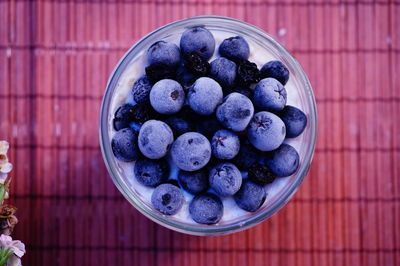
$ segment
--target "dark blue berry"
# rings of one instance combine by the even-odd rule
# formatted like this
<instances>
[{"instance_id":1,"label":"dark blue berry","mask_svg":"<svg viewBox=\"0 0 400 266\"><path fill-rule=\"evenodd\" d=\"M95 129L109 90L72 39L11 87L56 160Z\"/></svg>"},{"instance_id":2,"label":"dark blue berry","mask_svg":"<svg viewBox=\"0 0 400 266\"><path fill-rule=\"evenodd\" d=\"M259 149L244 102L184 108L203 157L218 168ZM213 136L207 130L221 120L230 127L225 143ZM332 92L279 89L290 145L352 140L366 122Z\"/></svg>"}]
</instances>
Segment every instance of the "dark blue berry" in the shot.
<instances>
[{"instance_id":1,"label":"dark blue berry","mask_svg":"<svg viewBox=\"0 0 400 266\"><path fill-rule=\"evenodd\" d=\"M172 215L177 213L181 208L184 202L184 196L181 190L177 187L171 184L161 184L154 190L151 199L151 201L155 209L156 209L162 213L168 215Z\"/></svg>"},{"instance_id":2,"label":"dark blue berry","mask_svg":"<svg viewBox=\"0 0 400 266\"><path fill-rule=\"evenodd\" d=\"M263 66L260 71L261 78L273 78L278 80L282 85L286 84L289 78L289 71L285 65L282 62L278 61L270 61Z\"/></svg>"},{"instance_id":3,"label":"dark blue berry","mask_svg":"<svg viewBox=\"0 0 400 266\"><path fill-rule=\"evenodd\" d=\"M198 223L203 224L215 224L219 222L222 217L223 213L223 206L222 202L218 196L208 193L200 195L196 196L191 202L189 206L189 212L193 220Z\"/></svg>"},{"instance_id":4,"label":"dark blue berry","mask_svg":"<svg viewBox=\"0 0 400 266\"><path fill-rule=\"evenodd\" d=\"M239 191L234 195L234 199L236 203L240 208L249 212L254 212L256 211L262 206L266 199L267 194L263 186L258 185L248 180L244 181Z\"/></svg>"},{"instance_id":5,"label":"dark blue berry","mask_svg":"<svg viewBox=\"0 0 400 266\"><path fill-rule=\"evenodd\" d=\"M220 57L211 62L210 67L211 65L210 73L211 77L217 81L222 87L233 87L235 84L237 69L237 68L236 64L232 61L228 59L221 57Z\"/></svg>"},{"instance_id":6,"label":"dark blue berry","mask_svg":"<svg viewBox=\"0 0 400 266\"><path fill-rule=\"evenodd\" d=\"M185 66L182 65L177 69L176 74L176 79L181 85L185 91L186 93L188 90L196 80L198 78L196 74L194 74L188 70Z\"/></svg>"},{"instance_id":7,"label":"dark blue berry","mask_svg":"<svg viewBox=\"0 0 400 266\"><path fill-rule=\"evenodd\" d=\"M279 147L282 143L285 137L286 131L285 125L281 119L273 113L263 111L255 114L251 121L247 130L247 135L249 140L252 145L261 151L270 151L275 149Z\"/></svg>"},{"instance_id":8,"label":"dark blue berry","mask_svg":"<svg viewBox=\"0 0 400 266\"><path fill-rule=\"evenodd\" d=\"M140 129L138 139L138 143L140 150L146 158L155 159L159 159L165 156L169 150L174 138L173 137L173 133L169 126L165 123L161 121L157 120L149 120L144 123Z\"/></svg>"},{"instance_id":9,"label":"dark blue berry","mask_svg":"<svg viewBox=\"0 0 400 266\"><path fill-rule=\"evenodd\" d=\"M291 175L298 169L299 163L299 155L297 151L291 146L287 144L282 144L279 148L267 154L266 164L273 174L279 177L286 177Z\"/></svg>"},{"instance_id":10,"label":"dark blue berry","mask_svg":"<svg viewBox=\"0 0 400 266\"><path fill-rule=\"evenodd\" d=\"M150 92L150 101L151 105L158 113L163 114L173 114L179 112L183 105L185 101L185 94L181 85L177 81L169 79L163 79L154 84Z\"/></svg>"},{"instance_id":11,"label":"dark blue berry","mask_svg":"<svg viewBox=\"0 0 400 266\"><path fill-rule=\"evenodd\" d=\"M181 184L182 188L192 194L198 194L203 192L207 190L209 186L208 179L208 174L205 170L201 170L192 172L180 171L178 177L179 183Z\"/></svg>"},{"instance_id":12,"label":"dark blue berry","mask_svg":"<svg viewBox=\"0 0 400 266\"><path fill-rule=\"evenodd\" d=\"M242 144L238 154L234 159L235 165L240 169L244 171L247 171L249 167L259 160L260 154L260 152L256 149L249 143L247 141L243 143Z\"/></svg>"},{"instance_id":13,"label":"dark blue berry","mask_svg":"<svg viewBox=\"0 0 400 266\"><path fill-rule=\"evenodd\" d=\"M307 124L307 116L299 109L295 107L287 105L283 110L276 114L278 114L278 115L282 120L285 124L286 128L286 137L291 138L293 138L299 136L304 130Z\"/></svg>"},{"instance_id":14,"label":"dark blue berry","mask_svg":"<svg viewBox=\"0 0 400 266\"><path fill-rule=\"evenodd\" d=\"M116 133L112 139L111 144L112 150L114 155L117 159L121 161L128 162L133 161L138 159L140 155L139 149L137 145L137 135L131 128L125 128L120 130Z\"/></svg>"},{"instance_id":15,"label":"dark blue berry","mask_svg":"<svg viewBox=\"0 0 400 266\"><path fill-rule=\"evenodd\" d=\"M202 117L196 120L196 129L198 132L202 134L209 139L211 139L216 131L223 129L223 125L216 119L212 116L207 116L209 117Z\"/></svg>"},{"instance_id":16,"label":"dark blue berry","mask_svg":"<svg viewBox=\"0 0 400 266\"><path fill-rule=\"evenodd\" d=\"M238 154L240 147L240 142L238 136L232 132L228 130L223 129L216 132L213 137L211 142L212 152L214 156L215 157L219 159L228 160L233 158Z\"/></svg>"},{"instance_id":17,"label":"dark blue berry","mask_svg":"<svg viewBox=\"0 0 400 266\"><path fill-rule=\"evenodd\" d=\"M235 36L237 37L231 37L226 39L220 44L219 48L219 52L222 57L225 57L233 61L247 60L249 56L250 50L249 46L247 42L244 38L240 36Z\"/></svg>"},{"instance_id":18,"label":"dark blue berry","mask_svg":"<svg viewBox=\"0 0 400 266\"><path fill-rule=\"evenodd\" d=\"M165 121L170 127L173 132L175 138L176 138L183 134L194 130L194 128L191 122L187 120L183 117L177 116L170 116L172 117L168 117Z\"/></svg>"},{"instance_id":19,"label":"dark blue berry","mask_svg":"<svg viewBox=\"0 0 400 266\"><path fill-rule=\"evenodd\" d=\"M118 131L119 130L123 128L128 128L130 125L134 120L134 106L130 104L123 104L116 110L113 121L114 129Z\"/></svg>"},{"instance_id":20,"label":"dark blue berry","mask_svg":"<svg viewBox=\"0 0 400 266\"><path fill-rule=\"evenodd\" d=\"M173 160L177 167L183 170L188 171L194 171L198 170L202 168L209 162L211 155L211 148L210 143L207 138L199 133L195 132L187 132L176 139L172 146L171 151L171 156Z\"/></svg>"},{"instance_id":21,"label":"dark blue berry","mask_svg":"<svg viewBox=\"0 0 400 266\"><path fill-rule=\"evenodd\" d=\"M287 99L287 93L285 88L280 82L273 78L265 78L260 81L256 86L254 90L254 105L261 109L272 111L280 111L285 107Z\"/></svg>"},{"instance_id":22,"label":"dark blue berry","mask_svg":"<svg viewBox=\"0 0 400 266\"><path fill-rule=\"evenodd\" d=\"M188 95L188 103L192 110L201 115L209 115L213 113L218 105L222 102L223 92L221 86L214 80L210 78L206 77L202 77L196 80L196 81L189 90Z\"/></svg>"},{"instance_id":23,"label":"dark blue berry","mask_svg":"<svg viewBox=\"0 0 400 266\"><path fill-rule=\"evenodd\" d=\"M210 170L209 175L209 181L211 188L215 190L219 195L224 196L231 196L236 193L239 189L242 183L242 176L240 172L236 166L231 163L220 163L215 166Z\"/></svg>"},{"instance_id":24,"label":"dark blue berry","mask_svg":"<svg viewBox=\"0 0 400 266\"><path fill-rule=\"evenodd\" d=\"M151 45L147 52L148 61L149 65L164 65L169 67L176 68L179 64L181 59L180 56L180 52L179 48L176 44L170 43L168 43L164 41L158 41Z\"/></svg>"},{"instance_id":25,"label":"dark blue berry","mask_svg":"<svg viewBox=\"0 0 400 266\"><path fill-rule=\"evenodd\" d=\"M266 185L271 183L275 180L275 176L270 170L267 166L257 163L253 163L248 170L248 178L255 183L256 183L260 185Z\"/></svg>"},{"instance_id":26,"label":"dark blue berry","mask_svg":"<svg viewBox=\"0 0 400 266\"><path fill-rule=\"evenodd\" d=\"M190 54L195 53L199 55L202 59L207 60L211 58L214 52L215 48L215 39L210 31L203 27L194 27L186 30L182 35L180 41L180 47L183 55L186 56Z\"/></svg>"},{"instance_id":27,"label":"dark blue berry","mask_svg":"<svg viewBox=\"0 0 400 266\"><path fill-rule=\"evenodd\" d=\"M234 92L225 97L222 104L217 107L216 116L219 121L227 128L237 132L245 130L250 121L253 116L254 111L254 107L250 99L242 94Z\"/></svg>"},{"instance_id":28,"label":"dark blue berry","mask_svg":"<svg viewBox=\"0 0 400 266\"><path fill-rule=\"evenodd\" d=\"M162 160L156 160L142 159L135 162L134 171L135 177L139 183L145 186L155 187L167 180L169 175L169 164L165 160L161 159Z\"/></svg>"},{"instance_id":29,"label":"dark blue berry","mask_svg":"<svg viewBox=\"0 0 400 266\"><path fill-rule=\"evenodd\" d=\"M152 84L145 74L144 75L134 82L131 92L132 92L133 98L136 103L143 103L149 101L149 97L150 91L152 87Z\"/></svg>"}]
</instances>

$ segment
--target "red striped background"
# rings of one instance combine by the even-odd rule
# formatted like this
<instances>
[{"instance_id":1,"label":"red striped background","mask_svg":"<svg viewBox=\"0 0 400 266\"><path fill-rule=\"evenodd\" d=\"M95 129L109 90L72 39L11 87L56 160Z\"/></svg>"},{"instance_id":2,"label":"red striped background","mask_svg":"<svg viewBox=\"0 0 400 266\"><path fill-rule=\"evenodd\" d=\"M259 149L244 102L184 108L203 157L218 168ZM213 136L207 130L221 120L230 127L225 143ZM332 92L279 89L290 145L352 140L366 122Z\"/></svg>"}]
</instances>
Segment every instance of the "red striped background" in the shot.
<instances>
[{"instance_id":1,"label":"red striped background","mask_svg":"<svg viewBox=\"0 0 400 266\"><path fill-rule=\"evenodd\" d=\"M17 206L20 221L13 236L26 242L28 251L23 261L24 265L303 265L400 265L400 28L400 2L392 1L250 0L214 0L64 1L4 1L0 2L0 139L7 139L11 144L11 159L15 166L10 201ZM163 228L145 218L126 202L109 179L101 157L98 139L98 117L100 102L109 74L124 52L143 35L166 23L200 14L210 14L234 17L256 25L273 35L288 48L304 67L315 90L319 114L319 134L316 152L309 176L291 202L273 218L252 229L228 236L204 238L184 235Z\"/></svg>"}]
</instances>

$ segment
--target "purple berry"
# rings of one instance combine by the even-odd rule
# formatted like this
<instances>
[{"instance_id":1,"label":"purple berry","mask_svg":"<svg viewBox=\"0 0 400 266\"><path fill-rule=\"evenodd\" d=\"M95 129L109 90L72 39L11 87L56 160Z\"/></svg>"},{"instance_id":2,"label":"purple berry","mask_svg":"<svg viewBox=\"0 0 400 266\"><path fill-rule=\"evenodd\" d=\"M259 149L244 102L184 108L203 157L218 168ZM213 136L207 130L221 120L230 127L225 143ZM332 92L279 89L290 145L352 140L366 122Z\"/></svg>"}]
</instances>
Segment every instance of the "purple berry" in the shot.
<instances>
[{"instance_id":1,"label":"purple berry","mask_svg":"<svg viewBox=\"0 0 400 266\"><path fill-rule=\"evenodd\" d=\"M273 78L278 80L282 85L286 85L287 82L289 78L289 71L285 65L282 62L278 61L270 61L263 66L260 71L261 78Z\"/></svg>"},{"instance_id":2,"label":"purple berry","mask_svg":"<svg viewBox=\"0 0 400 266\"><path fill-rule=\"evenodd\" d=\"M266 164L273 174L279 177L286 177L291 175L296 172L299 166L299 155L297 151L291 146L287 144L282 144L279 148L267 154Z\"/></svg>"},{"instance_id":3,"label":"purple berry","mask_svg":"<svg viewBox=\"0 0 400 266\"><path fill-rule=\"evenodd\" d=\"M254 147L261 151L270 151L275 149L279 147L282 143L285 138L286 130L285 126L283 122L279 117L272 113L264 111L255 114L251 121L247 130L247 135L250 142Z\"/></svg>"},{"instance_id":4,"label":"purple berry","mask_svg":"<svg viewBox=\"0 0 400 266\"><path fill-rule=\"evenodd\" d=\"M234 195L234 199L236 203L240 208L249 212L254 212L258 210L263 204L264 203L267 196L267 194L263 186L258 185L248 180L247 180L245 181L244 181L239 191Z\"/></svg>"},{"instance_id":5,"label":"purple berry","mask_svg":"<svg viewBox=\"0 0 400 266\"><path fill-rule=\"evenodd\" d=\"M142 159L135 162L134 169L135 178L136 178L138 182L145 186L155 187L167 180L169 175L169 164L165 160L161 159L162 160L156 160Z\"/></svg>"},{"instance_id":6,"label":"purple berry","mask_svg":"<svg viewBox=\"0 0 400 266\"><path fill-rule=\"evenodd\" d=\"M209 193L205 193L197 196L192 200L189 206L189 212L193 220L198 223L203 224L215 224L219 222L222 217L223 213L223 206L222 202L218 196Z\"/></svg>"},{"instance_id":7,"label":"purple berry","mask_svg":"<svg viewBox=\"0 0 400 266\"><path fill-rule=\"evenodd\" d=\"M185 200L182 191L177 187L171 184L161 184L154 190L151 199L151 201L155 209L156 209L162 213L168 215L173 215L177 213L182 207Z\"/></svg>"},{"instance_id":8,"label":"purple berry","mask_svg":"<svg viewBox=\"0 0 400 266\"><path fill-rule=\"evenodd\" d=\"M211 188L215 190L219 195L224 196L231 196L235 194L239 190L242 183L242 176L240 172L236 166L231 163L220 163L215 166L210 170L209 175L209 181Z\"/></svg>"}]
</instances>

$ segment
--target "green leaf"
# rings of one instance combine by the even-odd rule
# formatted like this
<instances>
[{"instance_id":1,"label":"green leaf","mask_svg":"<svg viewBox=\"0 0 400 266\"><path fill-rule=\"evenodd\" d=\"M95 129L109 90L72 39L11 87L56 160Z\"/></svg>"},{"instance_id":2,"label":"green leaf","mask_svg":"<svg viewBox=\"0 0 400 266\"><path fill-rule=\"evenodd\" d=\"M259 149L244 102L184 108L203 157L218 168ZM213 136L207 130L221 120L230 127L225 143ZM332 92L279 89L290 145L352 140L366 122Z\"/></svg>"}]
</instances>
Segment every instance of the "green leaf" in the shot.
<instances>
[{"instance_id":1,"label":"green leaf","mask_svg":"<svg viewBox=\"0 0 400 266\"><path fill-rule=\"evenodd\" d=\"M11 249L10 248L6 249L3 247L1 247L0 252L0 265L2 265L6 263L8 259L11 255L13 253Z\"/></svg>"}]
</instances>

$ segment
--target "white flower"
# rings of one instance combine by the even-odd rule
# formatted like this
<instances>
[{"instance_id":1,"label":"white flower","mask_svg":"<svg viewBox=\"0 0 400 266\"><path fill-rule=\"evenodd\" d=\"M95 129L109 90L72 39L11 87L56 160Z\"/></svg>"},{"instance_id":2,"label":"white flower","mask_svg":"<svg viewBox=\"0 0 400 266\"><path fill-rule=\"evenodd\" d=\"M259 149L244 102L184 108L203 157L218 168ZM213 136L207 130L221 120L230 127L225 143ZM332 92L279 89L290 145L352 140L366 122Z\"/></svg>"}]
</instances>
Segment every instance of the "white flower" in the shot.
<instances>
[{"instance_id":1,"label":"white flower","mask_svg":"<svg viewBox=\"0 0 400 266\"><path fill-rule=\"evenodd\" d=\"M22 266L21 259L17 256L13 254L12 254L7 261L7 266Z\"/></svg>"},{"instance_id":2,"label":"white flower","mask_svg":"<svg viewBox=\"0 0 400 266\"><path fill-rule=\"evenodd\" d=\"M0 246L6 249L10 249L14 254L15 255L20 258L25 254L25 246L21 241L17 240L11 240L13 239L9 236L2 234L0 237ZM13 265L19 265L17 264L10 264Z\"/></svg>"},{"instance_id":3,"label":"white flower","mask_svg":"<svg viewBox=\"0 0 400 266\"><path fill-rule=\"evenodd\" d=\"M0 154L6 154L9 148L9 143L6 141L0 141Z\"/></svg>"},{"instance_id":4,"label":"white flower","mask_svg":"<svg viewBox=\"0 0 400 266\"><path fill-rule=\"evenodd\" d=\"M7 179L7 174L10 173L13 167L11 163L9 163L7 155L7 152L9 148L9 143L5 141L0 141L0 184L4 184Z\"/></svg>"}]
</instances>

